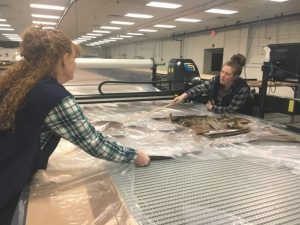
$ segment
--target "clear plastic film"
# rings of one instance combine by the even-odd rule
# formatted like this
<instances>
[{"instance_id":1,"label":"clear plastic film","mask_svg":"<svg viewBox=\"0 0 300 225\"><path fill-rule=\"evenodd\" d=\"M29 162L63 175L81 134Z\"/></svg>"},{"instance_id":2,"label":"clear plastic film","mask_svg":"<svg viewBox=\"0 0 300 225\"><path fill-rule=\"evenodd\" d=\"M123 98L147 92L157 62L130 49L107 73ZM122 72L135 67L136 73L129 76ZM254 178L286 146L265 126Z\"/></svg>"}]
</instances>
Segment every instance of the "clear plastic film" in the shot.
<instances>
[{"instance_id":1,"label":"clear plastic film","mask_svg":"<svg viewBox=\"0 0 300 225\"><path fill-rule=\"evenodd\" d=\"M26 225L45 224L144 224L258 224L266 222L266 218L276 218L284 212L274 208L271 203L278 200L273 193L291 198L277 179L271 180L272 174L283 175L284 183L290 185L297 195L299 188L294 185L299 182L300 160L300 144L297 137L273 127L273 125L251 117L241 116L248 119L249 132L232 136L212 138L195 134L194 130L170 121L169 116L200 115L219 116L206 111L204 105L184 104L175 105L165 108L167 101L149 102L107 103L103 104L83 105L82 109L95 127L111 139L116 140L126 146L143 150L152 156L165 156L154 159L148 167L137 167L133 164L122 164L109 162L92 157L77 147L64 140L61 141L57 149L50 158L47 171L38 171L29 188L27 207L19 208L20 213L26 214ZM295 204L299 210L299 202ZM291 208L292 213L297 209Z\"/></svg>"},{"instance_id":2,"label":"clear plastic film","mask_svg":"<svg viewBox=\"0 0 300 225\"><path fill-rule=\"evenodd\" d=\"M78 58L77 57L76 62L78 68L151 68L155 65L152 59L117 59L97 58Z\"/></svg>"}]
</instances>

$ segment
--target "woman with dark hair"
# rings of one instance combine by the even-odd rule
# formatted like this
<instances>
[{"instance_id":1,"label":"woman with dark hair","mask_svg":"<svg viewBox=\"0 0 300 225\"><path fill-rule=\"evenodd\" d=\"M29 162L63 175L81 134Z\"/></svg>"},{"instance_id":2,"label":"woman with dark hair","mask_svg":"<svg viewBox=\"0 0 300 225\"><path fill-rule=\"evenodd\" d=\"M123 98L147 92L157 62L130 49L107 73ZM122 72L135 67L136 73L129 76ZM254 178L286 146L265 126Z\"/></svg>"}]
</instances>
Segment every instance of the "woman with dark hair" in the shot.
<instances>
[{"instance_id":1,"label":"woman with dark hair","mask_svg":"<svg viewBox=\"0 0 300 225\"><path fill-rule=\"evenodd\" d=\"M61 85L73 78L76 65L75 58L79 56L80 50L61 30L48 30L39 28L29 28L23 35L19 54L24 58L11 67L4 76L0 76L0 196L0 225L10 224L21 192L30 181L36 171L47 167L48 159L55 149L61 137L73 143L91 155L95 157L117 162L133 162L139 166L145 166L149 164L150 159L144 152L123 146L116 142L107 139L91 125L72 95Z\"/></svg>"},{"instance_id":2,"label":"woman with dark hair","mask_svg":"<svg viewBox=\"0 0 300 225\"><path fill-rule=\"evenodd\" d=\"M188 90L179 96L174 98L172 102L174 103L178 103L182 102L188 98L193 98L197 96L201 96L205 95L208 96L207 110L217 113L227 113L231 114L237 112L247 114L251 114L252 110L252 101L250 93L250 89L245 80L239 77L242 72L243 66L245 65L246 59L242 54L237 54L232 56L230 60L223 65L221 71L220 75L214 77L209 81L205 81L198 85Z\"/></svg>"}]
</instances>

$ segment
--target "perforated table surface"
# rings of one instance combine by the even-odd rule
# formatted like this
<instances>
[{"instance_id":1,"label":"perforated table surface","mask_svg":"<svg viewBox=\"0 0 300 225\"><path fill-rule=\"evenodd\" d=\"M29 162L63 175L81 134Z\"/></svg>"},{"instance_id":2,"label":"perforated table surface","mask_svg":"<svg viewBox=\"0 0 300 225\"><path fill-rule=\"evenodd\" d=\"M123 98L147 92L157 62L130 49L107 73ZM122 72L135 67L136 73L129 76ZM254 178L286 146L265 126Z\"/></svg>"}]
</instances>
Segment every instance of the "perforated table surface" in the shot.
<instances>
[{"instance_id":1,"label":"perforated table surface","mask_svg":"<svg viewBox=\"0 0 300 225\"><path fill-rule=\"evenodd\" d=\"M113 179L129 209L139 224L170 224L174 225L185 224L300 224L300 176L292 173L285 167L276 167L262 163L258 160L246 157L204 160L190 157L185 157L178 160L169 160L153 161L148 168L137 168L125 174L113 174Z\"/></svg>"}]
</instances>

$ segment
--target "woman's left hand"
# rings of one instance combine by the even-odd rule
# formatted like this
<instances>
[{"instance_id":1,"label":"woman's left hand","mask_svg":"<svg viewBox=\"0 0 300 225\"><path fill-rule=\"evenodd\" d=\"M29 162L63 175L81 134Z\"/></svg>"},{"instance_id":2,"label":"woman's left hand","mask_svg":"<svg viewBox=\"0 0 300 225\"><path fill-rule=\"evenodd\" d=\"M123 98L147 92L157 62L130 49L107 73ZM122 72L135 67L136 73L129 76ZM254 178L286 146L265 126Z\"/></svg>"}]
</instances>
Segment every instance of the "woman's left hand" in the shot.
<instances>
[{"instance_id":1,"label":"woman's left hand","mask_svg":"<svg viewBox=\"0 0 300 225\"><path fill-rule=\"evenodd\" d=\"M212 111L213 105L211 102L212 101L208 101L206 105L208 111Z\"/></svg>"}]
</instances>

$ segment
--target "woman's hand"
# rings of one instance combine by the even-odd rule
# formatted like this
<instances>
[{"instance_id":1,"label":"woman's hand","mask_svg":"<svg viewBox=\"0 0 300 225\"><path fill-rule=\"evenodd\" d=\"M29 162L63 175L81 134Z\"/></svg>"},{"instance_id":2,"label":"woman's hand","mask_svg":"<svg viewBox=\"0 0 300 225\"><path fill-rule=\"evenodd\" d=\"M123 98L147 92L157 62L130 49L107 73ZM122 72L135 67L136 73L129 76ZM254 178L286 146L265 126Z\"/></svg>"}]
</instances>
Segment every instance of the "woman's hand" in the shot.
<instances>
[{"instance_id":1,"label":"woman's hand","mask_svg":"<svg viewBox=\"0 0 300 225\"><path fill-rule=\"evenodd\" d=\"M208 111L212 111L213 105L211 101L208 101L206 105Z\"/></svg>"},{"instance_id":2,"label":"woman's hand","mask_svg":"<svg viewBox=\"0 0 300 225\"><path fill-rule=\"evenodd\" d=\"M177 104L181 102L182 102L188 98L188 94L186 93L184 93L179 96L175 97L172 101L173 104Z\"/></svg>"},{"instance_id":3,"label":"woman's hand","mask_svg":"<svg viewBox=\"0 0 300 225\"><path fill-rule=\"evenodd\" d=\"M142 151L139 151L138 149L137 156L137 157L134 162L137 166L148 166L150 163L150 159L148 155Z\"/></svg>"}]
</instances>

